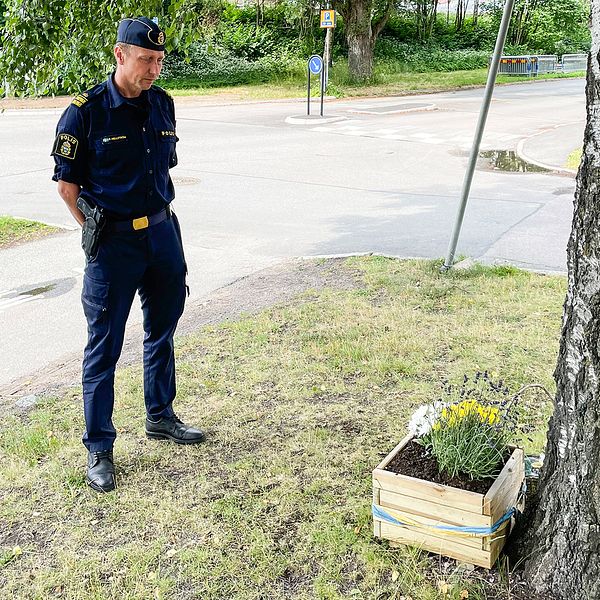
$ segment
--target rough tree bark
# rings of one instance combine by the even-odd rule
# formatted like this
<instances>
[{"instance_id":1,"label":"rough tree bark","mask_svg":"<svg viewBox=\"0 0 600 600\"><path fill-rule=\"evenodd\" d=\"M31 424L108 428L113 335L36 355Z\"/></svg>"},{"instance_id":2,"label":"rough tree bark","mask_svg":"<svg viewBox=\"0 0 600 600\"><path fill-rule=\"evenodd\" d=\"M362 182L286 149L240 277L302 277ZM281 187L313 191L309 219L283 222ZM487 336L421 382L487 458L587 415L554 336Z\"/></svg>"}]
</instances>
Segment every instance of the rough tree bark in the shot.
<instances>
[{"instance_id":1,"label":"rough tree bark","mask_svg":"<svg viewBox=\"0 0 600 600\"><path fill-rule=\"evenodd\" d=\"M386 0L378 17L373 18L374 8L374 0L340 0L333 3L333 7L341 14L344 21L348 51L348 65L350 77L358 81L364 81L371 78L373 66L373 51L377 37L387 22L394 7L394 0Z\"/></svg>"},{"instance_id":2,"label":"rough tree bark","mask_svg":"<svg viewBox=\"0 0 600 600\"><path fill-rule=\"evenodd\" d=\"M600 600L600 297L600 0L591 0L592 49L589 62L587 86L587 126L585 131L583 160L578 175L572 231L568 247L568 291L564 307L562 333L558 362L555 373L557 392L553 417L550 422L544 467L539 494L539 503L524 546L528 556L525 571L527 578L535 590L565 600Z\"/></svg>"}]
</instances>

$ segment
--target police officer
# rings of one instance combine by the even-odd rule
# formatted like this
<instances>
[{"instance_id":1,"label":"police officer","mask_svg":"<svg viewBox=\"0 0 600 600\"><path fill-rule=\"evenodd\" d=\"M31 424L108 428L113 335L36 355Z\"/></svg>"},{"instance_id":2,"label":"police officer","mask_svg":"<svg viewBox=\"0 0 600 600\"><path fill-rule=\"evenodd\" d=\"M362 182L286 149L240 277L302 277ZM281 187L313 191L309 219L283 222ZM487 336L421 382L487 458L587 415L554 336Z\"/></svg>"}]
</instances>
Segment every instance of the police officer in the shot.
<instances>
[{"instance_id":1,"label":"police officer","mask_svg":"<svg viewBox=\"0 0 600 600\"><path fill-rule=\"evenodd\" d=\"M181 422L174 413L172 403L176 393L173 337L177 323L183 311L186 294L186 267L178 221L170 206L175 190L168 170L177 164L174 102L168 94L153 84L160 74L164 55L165 34L156 23L145 17L123 19L119 24L114 52L117 68L106 81L76 97L60 118L52 154L55 160L54 180L58 182L58 192L77 221L89 233L85 216L77 206L86 207L101 216L92 231L101 231L95 252L88 253L83 282L82 303L88 326L88 342L84 352L82 381L85 423L84 444L88 448L87 482L95 491L108 492L116 487L112 450L116 434L112 421L115 367L122 348L125 326L136 289L141 297L144 326L144 395L146 411L145 432L149 438L170 440L182 444L194 444L204 441L204 433Z\"/></svg>"}]
</instances>

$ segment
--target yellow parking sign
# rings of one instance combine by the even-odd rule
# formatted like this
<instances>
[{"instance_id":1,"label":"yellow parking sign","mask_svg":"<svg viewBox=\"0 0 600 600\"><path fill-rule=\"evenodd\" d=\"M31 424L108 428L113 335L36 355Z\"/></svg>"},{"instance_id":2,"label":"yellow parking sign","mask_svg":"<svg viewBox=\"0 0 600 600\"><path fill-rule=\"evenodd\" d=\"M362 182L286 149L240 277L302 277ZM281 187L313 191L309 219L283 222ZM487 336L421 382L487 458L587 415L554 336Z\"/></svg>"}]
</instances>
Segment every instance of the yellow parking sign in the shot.
<instances>
[{"instance_id":1,"label":"yellow parking sign","mask_svg":"<svg viewBox=\"0 0 600 600\"><path fill-rule=\"evenodd\" d=\"M336 15L335 11L331 9L321 10L320 15L320 28L335 28Z\"/></svg>"}]
</instances>

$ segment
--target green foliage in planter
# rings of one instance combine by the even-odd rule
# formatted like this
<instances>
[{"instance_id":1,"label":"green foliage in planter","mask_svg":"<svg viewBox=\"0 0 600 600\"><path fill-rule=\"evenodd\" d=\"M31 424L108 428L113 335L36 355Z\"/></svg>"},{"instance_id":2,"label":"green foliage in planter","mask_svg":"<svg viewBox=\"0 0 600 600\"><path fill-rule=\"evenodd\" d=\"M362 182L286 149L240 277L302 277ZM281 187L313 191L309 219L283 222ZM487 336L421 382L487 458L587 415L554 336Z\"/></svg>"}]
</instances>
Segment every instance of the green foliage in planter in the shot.
<instances>
[{"instance_id":1,"label":"green foliage in planter","mask_svg":"<svg viewBox=\"0 0 600 600\"><path fill-rule=\"evenodd\" d=\"M510 438L503 427L493 425L487 421L486 408L479 404L471 405L462 403L449 407L457 410L444 409L448 412L441 416L438 423L424 441L425 445L437 459L439 469L453 477L463 473L477 480L497 475Z\"/></svg>"},{"instance_id":2,"label":"green foliage in planter","mask_svg":"<svg viewBox=\"0 0 600 600\"><path fill-rule=\"evenodd\" d=\"M487 372L479 372L471 379L465 375L461 386L454 386L447 383L444 388L445 398L437 403L434 410L430 415L430 427L428 432L419 440L432 454L437 460L440 472L445 472L452 477L462 474L476 480L497 476L507 455L510 442L515 436L519 427L517 422L515 396L509 396L509 390L502 381L494 382Z\"/></svg>"}]
</instances>

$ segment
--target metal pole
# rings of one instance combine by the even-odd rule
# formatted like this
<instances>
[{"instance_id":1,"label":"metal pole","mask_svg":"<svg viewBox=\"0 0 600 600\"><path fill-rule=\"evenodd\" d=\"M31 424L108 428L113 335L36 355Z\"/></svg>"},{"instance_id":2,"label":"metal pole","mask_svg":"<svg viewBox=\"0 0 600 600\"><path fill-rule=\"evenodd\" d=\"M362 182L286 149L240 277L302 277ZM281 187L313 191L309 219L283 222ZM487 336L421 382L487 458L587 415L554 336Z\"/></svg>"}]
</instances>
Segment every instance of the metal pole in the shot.
<instances>
[{"instance_id":1,"label":"metal pole","mask_svg":"<svg viewBox=\"0 0 600 600\"><path fill-rule=\"evenodd\" d=\"M324 87L326 90L328 86L329 72L329 65L330 63L333 28L327 28L326 33L324 48L324 63L323 67L324 71L324 76L325 82Z\"/></svg>"},{"instance_id":2,"label":"metal pole","mask_svg":"<svg viewBox=\"0 0 600 600\"><path fill-rule=\"evenodd\" d=\"M320 95L321 93L320 102L320 116L323 117L324 92L325 82L325 74L324 67L321 72L320 84Z\"/></svg>"},{"instance_id":3,"label":"metal pole","mask_svg":"<svg viewBox=\"0 0 600 600\"><path fill-rule=\"evenodd\" d=\"M311 75L310 66L307 66L307 115L310 116L310 99L311 83L310 78L311 80Z\"/></svg>"},{"instance_id":4,"label":"metal pole","mask_svg":"<svg viewBox=\"0 0 600 600\"><path fill-rule=\"evenodd\" d=\"M446 259L441 271L448 271L452 266L468 200L484 131L491 102L500 61L509 27L515 0L506 0L502 19L492 60L490 65L485 93L468 165L463 184L460 203Z\"/></svg>"}]
</instances>

